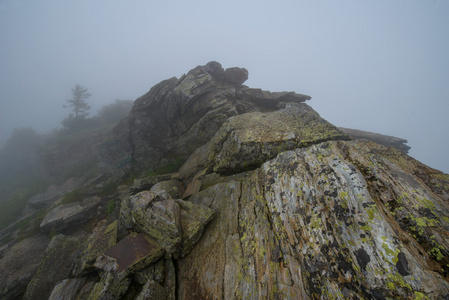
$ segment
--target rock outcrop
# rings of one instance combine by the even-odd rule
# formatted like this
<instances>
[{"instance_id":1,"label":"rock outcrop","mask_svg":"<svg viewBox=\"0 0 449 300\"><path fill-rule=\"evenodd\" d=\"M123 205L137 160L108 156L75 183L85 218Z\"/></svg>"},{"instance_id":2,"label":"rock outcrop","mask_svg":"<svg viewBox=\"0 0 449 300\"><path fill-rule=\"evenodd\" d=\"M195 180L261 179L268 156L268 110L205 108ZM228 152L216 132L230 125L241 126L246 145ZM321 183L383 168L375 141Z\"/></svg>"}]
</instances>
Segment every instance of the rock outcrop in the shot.
<instances>
[{"instance_id":1,"label":"rock outcrop","mask_svg":"<svg viewBox=\"0 0 449 300\"><path fill-rule=\"evenodd\" d=\"M201 169L208 169L219 174L232 174L260 167L262 163L285 151L303 147L329 140L341 139L346 140L350 138L322 118L306 104L288 103L286 107L277 111L262 113L258 112L250 113L229 118L212 139L205 145L196 150L180 170L181 177L184 181Z\"/></svg>"},{"instance_id":2,"label":"rock outcrop","mask_svg":"<svg viewBox=\"0 0 449 300\"><path fill-rule=\"evenodd\" d=\"M449 228L448 177L440 181L440 174L393 149L389 149L373 143L360 141L331 141L317 144L306 148L283 152L254 171L215 180L216 183L192 196L190 202L208 206L220 212L205 232L203 237L188 256L179 260L179 299L186 299L318 299L347 298L384 299L390 298L413 299L426 296L433 300L443 298L449 294L447 261L449 245L446 236ZM435 194L437 185L447 192ZM419 175L429 174L424 181Z\"/></svg>"},{"instance_id":3,"label":"rock outcrop","mask_svg":"<svg viewBox=\"0 0 449 300\"><path fill-rule=\"evenodd\" d=\"M122 121L113 131L114 135L104 141L101 151L101 165L106 171L119 173L126 171L142 172L156 169L175 159L185 159L197 148L208 142L225 121L230 117L250 112L271 111L276 110L287 102L304 102L311 97L291 92L273 93L256 89L251 89L241 84L249 77L247 70L239 68L231 68L224 70L218 62L211 62L206 65L197 67L178 79L174 78L163 81L152 88L148 93L137 99L128 117Z\"/></svg>"},{"instance_id":4,"label":"rock outcrop","mask_svg":"<svg viewBox=\"0 0 449 300\"><path fill-rule=\"evenodd\" d=\"M115 221L110 224L106 225L101 225L97 226L96 230L89 236L82 246L80 251L77 256L72 266L71 275L75 277L80 277L84 275L87 275L95 269L94 264L97 258L107 250L115 245L117 240L117 221Z\"/></svg>"},{"instance_id":5,"label":"rock outcrop","mask_svg":"<svg viewBox=\"0 0 449 300\"><path fill-rule=\"evenodd\" d=\"M0 265L0 297L7 299L44 297L51 299L211 299L449 299L449 176L426 166L406 155L405 140L338 128L324 120L310 107L303 102L311 97L294 93L273 93L242 86L249 73L241 68L223 69L219 63L212 62L196 68L180 78L163 81L137 100L131 112L102 143L99 151L101 166L109 174L84 184L83 200L68 204L55 203L43 216L40 229L44 233L65 232L51 240L40 234L4 248ZM119 174L146 174L129 181L113 181ZM104 192L111 182L117 184L111 193Z\"/></svg>"},{"instance_id":6,"label":"rock outcrop","mask_svg":"<svg viewBox=\"0 0 449 300\"><path fill-rule=\"evenodd\" d=\"M152 189L137 194L126 199L122 202L119 221L123 230L132 230L144 233L155 240L166 252L166 256L176 258L186 256L191 250L200 237L206 224L213 218L214 212L209 208L179 199L173 200L166 190L160 190L156 184Z\"/></svg>"},{"instance_id":7,"label":"rock outcrop","mask_svg":"<svg viewBox=\"0 0 449 300\"><path fill-rule=\"evenodd\" d=\"M406 155L410 149L410 146L406 145L407 141L406 139L375 133L370 132L340 127L339 128L341 131L347 134L354 139L364 139L369 140L388 147L394 147L398 149Z\"/></svg>"},{"instance_id":8,"label":"rock outcrop","mask_svg":"<svg viewBox=\"0 0 449 300\"><path fill-rule=\"evenodd\" d=\"M24 296L22 299L26 300L27 299L31 300L36 299L47 299L50 295L55 285L60 281L67 278L72 264L75 252L79 246L80 243L78 238L60 234L53 238L45 251L43 258L42 258L38 269L32 280L28 285Z\"/></svg>"}]
</instances>

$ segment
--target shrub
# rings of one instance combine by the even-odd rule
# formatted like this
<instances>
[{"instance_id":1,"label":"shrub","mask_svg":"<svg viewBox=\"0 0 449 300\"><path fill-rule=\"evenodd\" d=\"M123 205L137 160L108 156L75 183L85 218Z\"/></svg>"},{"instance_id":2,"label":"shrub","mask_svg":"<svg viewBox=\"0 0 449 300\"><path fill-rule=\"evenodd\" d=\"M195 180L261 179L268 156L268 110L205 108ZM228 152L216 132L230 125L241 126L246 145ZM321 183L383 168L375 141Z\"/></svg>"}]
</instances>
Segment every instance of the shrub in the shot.
<instances>
[{"instance_id":1,"label":"shrub","mask_svg":"<svg viewBox=\"0 0 449 300\"><path fill-rule=\"evenodd\" d=\"M53 239L56 235L60 234L56 231L53 231L48 234L48 235L50 239Z\"/></svg>"},{"instance_id":2,"label":"shrub","mask_svg":"<svg viewBox=\"0 0 449 300\"><path fill-rule=\"evenodd\" d=\"M115 199L110 199L108 202L106 211L107 215L111 214L114 211L115 207Z\"/></svg>"}]
</instances>

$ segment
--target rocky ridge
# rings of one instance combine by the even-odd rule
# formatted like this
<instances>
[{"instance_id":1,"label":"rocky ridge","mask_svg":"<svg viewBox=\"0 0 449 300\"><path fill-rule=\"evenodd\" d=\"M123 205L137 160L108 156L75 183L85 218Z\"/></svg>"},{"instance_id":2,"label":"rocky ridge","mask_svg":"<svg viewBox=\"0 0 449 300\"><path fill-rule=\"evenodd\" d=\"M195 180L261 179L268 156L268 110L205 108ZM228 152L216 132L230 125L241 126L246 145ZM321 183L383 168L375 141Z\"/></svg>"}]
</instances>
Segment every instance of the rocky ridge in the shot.
<instances>
[{"instance_id":1,"label":"rocky ridge","mask_svg":"<svg viewBox=\"0 0 449 300\"><path fill-rule=\"evenodd\" d=\"M120 174L125 171L140 172L156 169L176 159L185 160L195 150L210 140L225 121L234 116L252 112L260 112L277 110L288 102L300 103L310 99L310 96L289 92L273 93L247 87L241 84L248 78L248 70L241 68L229 68L224 70L218 62L211 62L206 65L197 67L178 79L174 77L157 84L147 93L136 100L131 112L114 130L114 134L106 141L100 151L101 155L102 167L109 172L116 172Z\"/></svg>"},{"instance_id":2,"label":"rocky ridge","mask_svg":"<svg viewBox=\"0 0 449 300\"><path fill-rule=\"evenodd\" d=\"M410 147L406 145L407 141L406 139L375 133L370 132L347 128L339 127L340 130L347 134L354 139L364 139L372 141L388 147L393 147L398 149L405 154L408 154Z\"/></svg>"},{"instance_id":3,"label":"rocky ridge","mask_svg":"<svg viewBox=\"0 0 449 300\"><path fill-rule=\"evenodd\" d=\"M40 222L40 231L50 235L52 240L42 233L5 246L0 257L0 298L8 299L244 299L449 299L449 176L426 166L406 155L401 147L393 148L365 139L350 139L354 132L340 129L322 119L305 101L311 97L290 92L273 93L242 86L248 75L247 70L239 68L224 69L216 61L194 69L179 79L174 78L161 82L137 100L129 116L120 123L96 150L105 175L82 184L82 199L69 203L54 200L53 193L34 198L32 202L47 203L46 213ZM136 178L132 184L120 185L109 195L97 192L123 174L161 171L165 174ZM116 206L108 214L105 209L111 203ZM404 144L404 140L396 139L395 143Z\"/></svg>"}]
</instances>

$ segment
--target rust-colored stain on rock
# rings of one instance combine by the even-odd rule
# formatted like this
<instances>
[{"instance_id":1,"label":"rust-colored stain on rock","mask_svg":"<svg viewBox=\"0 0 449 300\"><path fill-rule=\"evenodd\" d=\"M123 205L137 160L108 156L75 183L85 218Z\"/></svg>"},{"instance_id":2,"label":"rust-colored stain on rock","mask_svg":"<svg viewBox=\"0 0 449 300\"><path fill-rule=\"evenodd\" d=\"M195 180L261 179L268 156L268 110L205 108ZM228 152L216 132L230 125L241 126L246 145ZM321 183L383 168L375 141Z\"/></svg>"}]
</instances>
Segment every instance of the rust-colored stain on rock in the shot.
<instances>
[{"instance_id":1,"label":"rust-colored stain on rock","mask_svg":"<svg viewBox=\"0 0 449 300\"><path fill-rule=\"evenodd\" d=\"M139 234L135 235L130 235L121 240L121 241L111 248L107 250L104 254L105 255L115 259L117 261L118 267L117 271L122 272L142 259L151 255L155 249L159 249L158 245L153 244L145 234Z\"/></svg>"}]
</instances>

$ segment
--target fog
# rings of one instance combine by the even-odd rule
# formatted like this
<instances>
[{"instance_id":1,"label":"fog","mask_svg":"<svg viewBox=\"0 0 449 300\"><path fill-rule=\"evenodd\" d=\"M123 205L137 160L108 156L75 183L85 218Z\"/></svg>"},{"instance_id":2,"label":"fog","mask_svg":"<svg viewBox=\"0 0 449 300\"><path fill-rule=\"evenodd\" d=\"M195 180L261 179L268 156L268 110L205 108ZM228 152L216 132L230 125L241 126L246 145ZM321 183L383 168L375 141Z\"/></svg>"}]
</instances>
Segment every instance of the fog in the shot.
<instances>
[{"instance_id":1,"label":"fog","mask_svg":"<svg viewBox=\"0 0 449 300\"><path fill-rule=\"evenodd\" d=\"M146 92L156 83L174 76L178 77L196 66L215 60L225 67L239 66L249 69L248 86L273 91L293 91L313 96L308 103L323 117L336 125L406 138L411 148L410 155L432 167L449 172L448 146L449 136L449 1L398 0L286 1L233 1L150 1L146 0L116 1L1 0L0 5L0 146L7 140L13 128L32 127L42 133L58 127L71 110L62 107L71 96L71 90L77 83L87 88L92 95L88 100L92 115L101 107L118 99L135 99Z\"/></svg>"}]
</instances>

